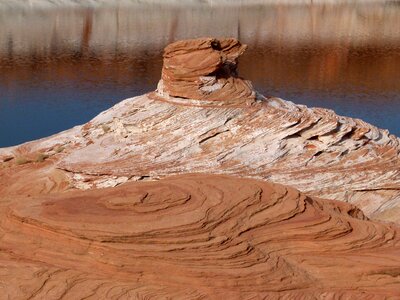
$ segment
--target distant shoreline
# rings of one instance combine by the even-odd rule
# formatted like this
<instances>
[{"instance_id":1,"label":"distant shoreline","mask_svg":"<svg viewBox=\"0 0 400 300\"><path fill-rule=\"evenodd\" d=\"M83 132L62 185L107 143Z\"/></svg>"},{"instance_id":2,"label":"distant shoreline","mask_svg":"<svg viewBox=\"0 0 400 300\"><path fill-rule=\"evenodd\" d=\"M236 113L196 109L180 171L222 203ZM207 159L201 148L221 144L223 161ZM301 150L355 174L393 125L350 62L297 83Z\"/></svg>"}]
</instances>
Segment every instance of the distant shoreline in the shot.
<instances>
[{"instance_id":1,"label":"distant shoreline","mask_svg":"<svg viewBox=\"0 0 400 300\"><path fill-rule=\"evenodd\" d=\"M93 7L110 7L130 5L150 5L181 6L185 5L192 6L239 6L268 5L275 5L279 4L286 5L294 5L327 4L335 5L342 4L348 4L389 3L400 4L400 0L85 0L81 1L77 0L0 0L0 10L9 9L42 9L64 7L72 8Z\"/></svg>"}]
</instances>

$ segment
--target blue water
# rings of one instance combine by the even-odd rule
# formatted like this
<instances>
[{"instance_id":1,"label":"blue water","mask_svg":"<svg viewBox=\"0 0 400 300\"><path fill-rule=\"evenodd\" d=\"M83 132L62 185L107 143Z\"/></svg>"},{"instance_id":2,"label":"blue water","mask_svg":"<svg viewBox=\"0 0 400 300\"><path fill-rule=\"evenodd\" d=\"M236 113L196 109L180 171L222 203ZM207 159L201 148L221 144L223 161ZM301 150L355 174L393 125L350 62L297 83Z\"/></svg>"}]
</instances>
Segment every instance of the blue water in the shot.
<instances>
[{"instance_id":1,"label":"blue water","mask_svg":"<svg viewBox=\"0 0 400 300\"><path fill-rule=\"evenodd\" d=\"M60 72L58 63L36 68L22 67L23 71L29 69L28 78L18 79L18 73L15 81L0 81L0 147L10 146L45 137L87 122L98 114L124 99L143 94L154 89L157 82L155 75L153 81L145 70L131 66L123 62L114 64L109 71L99 77L93 76L98 68L87 62L76 67L76 61L67 64L66 72Z\"/></svg>"},{"instance_id":2,"label":"blue water","mask_svg":"<svg viewBox=\"0 0 400 300\"><path fill-rule=\"evenodd\" d=\"M50 87L45 85L38 85L29 87L25 86L23 88L17 87L10 89L0 88L1 97L0 104L0 146L5 146L18 144L23 142L48 136L72 127L79 124L83 124L99 113L121 100L137 93L134 89L118 90L108 87L98 88L94 91L56 84Z\"/></svg>"},{"instance_id":3,"label":"blue water","mask_svg":"<svg viewBox=\"0 0 400 300\"><path fill-rule=\"evenodd\" d=\"M43 82L21 86L17 85L4 87L0 85L0 146L10 146L51 135L74 126L85 123L102 111L107 109L118 102L126 98L142 94L155 88L156 81L152 83L142 83L138 85L119 85L113 81L103 85L95 82L94 86L68 82ZM338 114L362 119L383 128L388 129L392 133L400 137L400 120L399 115L400 95L395 93L370 94L358 93L351 93L341 94L337 92L308 90L290 87L278 89L272 86L257 84L254 86L264 94L273 95L312 107L325 107L335 110Z\"/></svg>"}]
</instances>

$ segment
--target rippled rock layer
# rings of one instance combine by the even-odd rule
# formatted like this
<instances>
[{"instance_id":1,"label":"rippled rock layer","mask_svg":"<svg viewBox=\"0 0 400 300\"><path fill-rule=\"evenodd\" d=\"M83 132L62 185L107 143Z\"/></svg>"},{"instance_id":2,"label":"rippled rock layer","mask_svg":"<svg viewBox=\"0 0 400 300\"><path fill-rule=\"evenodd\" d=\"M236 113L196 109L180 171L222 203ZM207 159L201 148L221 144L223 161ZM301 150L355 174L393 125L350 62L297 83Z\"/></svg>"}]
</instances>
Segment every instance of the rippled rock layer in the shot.
<instances>
[{"instance_id":1,"label":"rippled rock layer","mask_svg":"<svg viewBox=\"0 0 400 300\"><path fill-rule=\"evenodd\" d=\"M360 120L338 116L333 111L319 108L310 108L275 98L266 99L249 105L225 106L198 105L190 99L160 97L156 92L142 96L126 100L101 114L87 124L48 138L19 146L0 150L1 167L0 195L31 195L65 189L67 186L83 189L112 186L134 180L155 180L170 175L195 172L228 174L267 180L293 186L312 195L351 202L359 206L370 217L386 220L400 221L400 181L399 138ZM36 162L39 153L49 156L44 162ZM20 164L21 158L28 160Z\"/></svg>"},{"instance_id":2,"label":"rippled rock layer","mask_svg":"<svg viewBox=\"0 0 400 300\"><path fill-rule=\"evenodd\" d=\"M141 180L155 180L171 175L186 173L219 173L267 180L292 186L311 195L350 202L359 206L369 217L396 222L400 221L400 139L361 120L336 115L333 111L320 108L309 108L277 98L266 98L258 94L251 88L251 83L237 76L237 60L247 47L235 39L203 38L176 42L165 48L162 75L157 91L121 102L98 116L86 124L47 138L11 148L0 149L0 195L33 195L65 190L69 187L83 189L111 187L130 181Z\"/></svg>"},{"instance_id":3,"label":"rippled rock layer","mask_svg":"<svg viewBox=\"0 0 400 300\"><path fill-rule=\"evenodd\" d=\"M184 175L153 182L128 183L119 187L88 191L80 191L2 202L0 235L1 239L0 259L2 266L0 281L8 283L0 286L1 293L12 298L55 299L59 297L97 299L124 299L169 297L186 299L213 298L249 298L257 296L318 297L346 296L351 297L380 297L399 295L400 276L399 227L369 221L358 208L346 203L307 197L294 189L261 181L209 175Z\"/></svg>"},{"instance_id":4,"label":"rippled rock layer","mask_svg":"<svg viewBox=\"0 0 400 300\"><path fill-rule=\"evenodd\" d=\"M58 299L62 298L109 299L176 298L186 299L317 298L369 299L400 296L400 254L399 231L400 211L400 139L361 120L338 116L333 111L296 105L278 98L267 98L255 93L248 82L237 76L237 60L246 47L235 40L200 39L174 43L165 49L162 77L157 91L121 102L85 124L47 138L0 150L0 294L12 299ZM395 222L381 223L373 219ZM285 185L292 185L307 194Z\"/></svg>"}]
</instances>

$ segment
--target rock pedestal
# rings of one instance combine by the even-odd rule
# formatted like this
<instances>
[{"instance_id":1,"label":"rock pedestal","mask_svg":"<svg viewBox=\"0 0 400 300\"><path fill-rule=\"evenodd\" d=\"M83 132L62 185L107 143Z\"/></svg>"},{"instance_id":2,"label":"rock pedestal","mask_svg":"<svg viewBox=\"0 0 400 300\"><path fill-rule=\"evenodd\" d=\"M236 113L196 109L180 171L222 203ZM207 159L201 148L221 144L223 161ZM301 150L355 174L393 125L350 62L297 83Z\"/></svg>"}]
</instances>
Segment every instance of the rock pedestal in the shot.
<instances>
[{"instance_id":1,"label":"rock pedestal","mask_svg":"<svg viewBox=\"0 0 400 300\"><path fill-rule=\"evenodd\" d=\"M228 104L250 104L254 102L256 98L256 94L250 82L239 77L237 69L238 63L238 59L245 51L248 46L241 44L238 40L231 38L226 39L204 38L199 39L185 40L176 42L169 45L164 49L162 76L157 89L159 95L166 97L172 97L206 101L221 102Z\"/></svg>"}]
</instances>

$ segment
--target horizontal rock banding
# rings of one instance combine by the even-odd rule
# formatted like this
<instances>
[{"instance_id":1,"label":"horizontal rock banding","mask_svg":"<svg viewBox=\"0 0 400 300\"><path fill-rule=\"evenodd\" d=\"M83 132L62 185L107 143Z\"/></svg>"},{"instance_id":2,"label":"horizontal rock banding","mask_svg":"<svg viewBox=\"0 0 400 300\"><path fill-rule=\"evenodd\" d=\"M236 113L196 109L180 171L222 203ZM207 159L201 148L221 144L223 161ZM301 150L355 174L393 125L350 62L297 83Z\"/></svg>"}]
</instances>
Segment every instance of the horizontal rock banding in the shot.
<instances>
[{"instance_id":1,"label":"horizontal rock banding","mask_svg":"<svg viewBox=\"0 0 400 300\"><path fill-rule=\"evenodd\" d=\"M163 96L217 102L222 102L226 105L231 105L250 104L255 101L256 97L250 82L238 77L237 70L238 57L243 54L247 46L232 38L228 39L201 38L203 39L186 40L175 42L165 48L163 57L164 57L162 73L162 79L158 86L158 93Z\"/></svg>"},{"instance_id":2,"label":"horizontal rock banding","mask_svg":"<svg viewBox=\"0 0 400 300\"><path fill-rule=\"evenodd\" d=\"M332 294L355 295L362 292L366 295L396 295L400 283L398 275L400 268L398 228L370 221L355 207L346 203L310 198L291 188L266 182L208 175L185 175L154 182L130 183L114 188L99 190L75 192L17 201L2 209L2 249L11 251L13 258L41 271L28 277L32 287L24 291L26 297L42 284L35 297L57 296L51 280L61 281L69 276L76 279L75 284L58 287L58 292L68 296L79 287L81 295L103 296L124 286L125 291L131 291L130 297L138 297L140 289L156 296L173 296L184 298L217 297L226 293L232 297L262 295L291 296ZM12 264L4 258L7 271L12 268ZM0 280L7 280L7 272L1 272ZM47 274L49 283L42 282L42 274ZM357 290L353 287L357 281Z\"/></svg>"}]
</instances>

